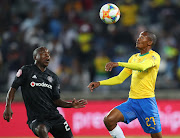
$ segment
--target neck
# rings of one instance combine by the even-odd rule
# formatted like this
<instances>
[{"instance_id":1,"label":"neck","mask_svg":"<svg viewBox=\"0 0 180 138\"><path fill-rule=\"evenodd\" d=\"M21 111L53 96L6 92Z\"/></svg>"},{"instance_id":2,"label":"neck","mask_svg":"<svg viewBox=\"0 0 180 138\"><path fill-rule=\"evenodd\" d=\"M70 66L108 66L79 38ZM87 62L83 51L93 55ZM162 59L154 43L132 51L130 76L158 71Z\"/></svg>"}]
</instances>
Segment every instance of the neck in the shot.
<instances>
[{"instance_id":1,"label":"neck","mask_svg":"<svg viewBox=\"0 0 180 138\"><path fill-rule=\"evenodd\" d=\"M44 67L36 63L35 64L43 73L46 69L46 67Z\"/></svg>"},{"instance_id":2,"label":"neck","mask_svg":"<svg viewBox=\"0 0 180 138\"><path fill-rule=\"evenodd\" d=\"M144 48L146 49L141 49L140 51L141 55L148 53L151 49L149 48Z\"/></svg>"},{"instance_id":3,"label":"neck","mask_svg":"<svg viewBox=\"0 0 180 138\"><path fill-rule=\"evenodd\" d=\"M150 51L140 51L141 55L148 53Z\"/></svg>"}]
</instances>

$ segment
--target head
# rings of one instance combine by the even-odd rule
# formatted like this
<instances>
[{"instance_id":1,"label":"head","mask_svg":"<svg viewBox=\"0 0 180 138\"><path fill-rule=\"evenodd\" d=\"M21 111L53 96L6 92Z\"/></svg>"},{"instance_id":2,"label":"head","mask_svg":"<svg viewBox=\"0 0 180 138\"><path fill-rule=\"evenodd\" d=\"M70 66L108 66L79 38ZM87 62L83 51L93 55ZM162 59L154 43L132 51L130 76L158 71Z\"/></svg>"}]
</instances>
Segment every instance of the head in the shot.
<instances>
[{"instance_id":1,"label":"head","mask_svg":"<svg viewBox=\"0 0 180 138\"><path fill-rule=\"evenodd\" d=\"M136 48L140 49L138 50L151 49L152 47L153 46L154 46L156 42L156 38L155 34L151 33L153 32L146 31L144 31L140 33L139 37L136 42Z\"/></svg>"},{"instance_id":2,"label":"head","mask_svg":"<svg viewBox=\"0 0 180 138\"><path fill-rule=\"evenodd\" d=\"M47 48L43 47L40 47L36 48L33 52L33 59L35 60L35 64L39 65L41 67L46 68L48 65L50 61L50 54Z\"/></svg>"}]
</instances>

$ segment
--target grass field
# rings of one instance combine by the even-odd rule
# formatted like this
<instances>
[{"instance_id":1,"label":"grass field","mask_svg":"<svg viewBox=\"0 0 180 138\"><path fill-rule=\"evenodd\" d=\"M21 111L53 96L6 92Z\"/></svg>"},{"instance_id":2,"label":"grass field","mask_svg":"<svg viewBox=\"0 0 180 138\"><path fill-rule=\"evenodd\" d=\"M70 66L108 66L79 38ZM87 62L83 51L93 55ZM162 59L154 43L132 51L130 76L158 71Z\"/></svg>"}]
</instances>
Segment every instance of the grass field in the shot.
<instances>
[{"instance_id":1,"label":"grass field","mask_svg":"<svg viewBox=\"0 0 180 138\"><path fill-rule=\"evenodd\" d=\"M99 137L101 136L87 137L84 136L80 137L73 137L76 138L113 138L111 137ZM152 138L149 136L132 136L130 137L125 137L128 138ZM163 136L163 138L180 138L180 136ZM17 137L20 138L38 138L36 137ZM16 137L0 137L1 138L18 138ZM54 138L52 137L51 137L49 138Z\"/></svg>"}]
</instances>

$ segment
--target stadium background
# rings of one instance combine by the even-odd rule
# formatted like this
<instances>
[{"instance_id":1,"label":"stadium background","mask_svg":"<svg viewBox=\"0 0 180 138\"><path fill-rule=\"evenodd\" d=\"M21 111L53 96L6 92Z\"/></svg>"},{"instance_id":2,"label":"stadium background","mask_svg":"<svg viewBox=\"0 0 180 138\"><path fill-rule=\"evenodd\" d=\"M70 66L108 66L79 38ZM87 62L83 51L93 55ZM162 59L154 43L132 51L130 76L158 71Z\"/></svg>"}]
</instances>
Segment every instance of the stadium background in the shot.
<instances>
[{"instance_id":1,"label":"stadium background","mask_svg":"<svg viewBox=\"0 0 180 138\"><path fill-rule=\"evenodd\" d=\"M158 38L157 44L153 49L157 51L161 56L161 63L156 85L156 96L161 116L163 135L180 136L180 51L180 0L174 0L98 0L10 0L1 0L0 3L0 117L0 138L11 136L13 137L34 136L26 124L26 112L24 107L20 90L16 94L15 101L12 108L14 113L13 118L10 123L5 122L2 117L4 109L6 93L18 69L23 65L33 63L32 52L37 46L46 46L51 52L51 60L49 68L57 74L61 81L61 95L62 99L68 100L84 98L88 100L89 103L86 108L78 110L72 109L63 109L59 108L59 110L66 118L76 137L81 136L97 137L98 136L108 136L108 133L104 126L102 121L105 114L112 108L127 99L131 79L127 79L122 85L112 86L103 86L97 89L92 93L87 89L87 85L92 81L101 80L115 75L123 69L119 66L110 73L105 73L104 68L105 64L110 61L127 61L130 55L137 52L135 48L135 41L141 31L147 29L155 33ZM110 25L104 24L99 18L99 11L101 6L107 2L111 2L115 4L120 8L121 14L121 18L116 24ZM148 136L143 132L136 119L132 124L126 125L121 124L126 136Z\"/></svg>"}]
</instances>

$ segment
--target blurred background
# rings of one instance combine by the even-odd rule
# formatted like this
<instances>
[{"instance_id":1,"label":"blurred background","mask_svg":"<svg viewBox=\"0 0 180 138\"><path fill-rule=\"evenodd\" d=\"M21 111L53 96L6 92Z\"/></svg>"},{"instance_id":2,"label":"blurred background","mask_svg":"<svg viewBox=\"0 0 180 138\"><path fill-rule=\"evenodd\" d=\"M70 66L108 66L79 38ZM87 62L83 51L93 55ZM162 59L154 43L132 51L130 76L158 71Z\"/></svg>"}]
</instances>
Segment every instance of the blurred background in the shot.
<instances>
[{"instance_id":1,"label":"blurred background","mask_svg":"<svg viewBox=\"0 0 180 138\"><path fill-rule=\"evenodd\" d=\"M63 99L71 100L73 98L84 98L90 100L122 100L127 99L130 86L130 77L122 85L110 86L102 86L98 88L92 93L86 88L91 81L96 81L108 78L118 74L123 69L120 67L116 68L110 73L105 72L104 68L106 63L110 61L122 61L127 62L130 56L138 51L135 47L135 43L140 31L149 30L155 33L158 39L157 44L152 48L159 53L161 57L161 63L156 85L156 95L157 99L167 103L167 101L176 99L176 104L180 103L180 15L180 0L90 0L1 0L0 3L0 101L3 105L8 90L13 80L18 69L27 64L33 64L32 51L39 46L45 46L51 51L51 60L49 68L58 75L61 82L61 94ZM119 7L121 14L120 20L116 24L108 25L103 23L99 17L99 11L102 5L109 2L114 3ZM15 101L22 102L22 97L20 92L16 93ZM179 113L179 108L175 110L173 105L170 110L167 106L167 113L174 110ZM180 117L175 122L179 121L177 131L180 126Z\"/></svg>"}]
</instances>

